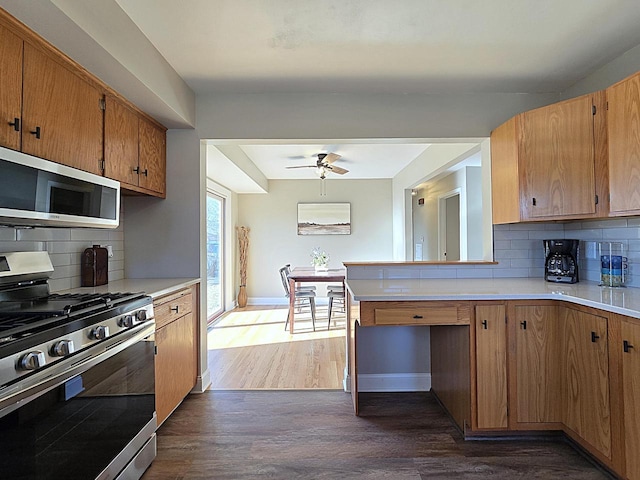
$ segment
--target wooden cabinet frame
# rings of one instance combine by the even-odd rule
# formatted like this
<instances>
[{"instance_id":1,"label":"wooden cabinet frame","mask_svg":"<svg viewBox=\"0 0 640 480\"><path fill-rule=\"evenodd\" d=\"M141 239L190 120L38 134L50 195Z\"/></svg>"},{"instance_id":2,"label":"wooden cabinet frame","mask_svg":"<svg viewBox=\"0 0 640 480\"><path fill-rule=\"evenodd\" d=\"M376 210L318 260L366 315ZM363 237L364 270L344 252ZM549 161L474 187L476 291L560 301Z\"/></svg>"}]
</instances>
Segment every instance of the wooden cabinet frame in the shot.
<instances>
[{"instance_id":1,"label":"wooden cabinet frame","mask_svg":"<svg viewBox=\"0 0 640 480\"><path fill-rule=\"evenodd\" d=\"M623 359L621 322L632 322L640 327L640 319L634 319L593 308L558 300L462 301L458 302L428 301L354 302L350 294L347 299L348 311L348 323L347 334L350 384L355 413L359 414L357 372L357 343L358 330L376 325L375 315L376 309L381 310L387 304L392 312L391 316L382 318L397 318L397 308L441 308L445 310L454 308L460 313L456 318L460 323L450 322L446 325L431 324L432 391L466 437L511 434L518 432L562 431L606 467L622 475L626 468L623 384ZM562 308L576 315L586 314L602 318L606 323L610 432L610 455L604 454L564 424L564 417L559 421L518 422L518 378L517 339L519 323L517 307L547 307L557 312L558 330L564 332L561 317ZM507 385L506 425L493 428L480 428L478 420L478 375L477 322L482 320L476 314L478 308L492 310L496 308L505 308L506 349L504 369ZM635 404L626 411L634 412L640 407ZM558 400L557 396L548 396L546 401ZM556 368L563 370L564 360ZM450 318L448 313L441 318ZM561 405L565 401L562 394ZM547 356L553 353L540 353Z\"/></svg>"},{"instance_id":2,"label":"wooden cabinet frame","mask_svg":"<svg viewBox=\"0 0 640 480\"><path fill-rule=\"evenodd\" d=\"M5 11L0 8L0 62L3 67L3 78L0 82L0 140L1 145L99 175L105 174L104 116L103 103L106 95L114 98L140 119L145 137L142 148L148 172L141 185L123 186L123 192L141 193L165 198L166 158L166 128L116 92L103 82ZM15 118L19 119L19 131L14 130L9 124ZM40 126L40 139L32 134Z\"/></svg>"}]
</instances>

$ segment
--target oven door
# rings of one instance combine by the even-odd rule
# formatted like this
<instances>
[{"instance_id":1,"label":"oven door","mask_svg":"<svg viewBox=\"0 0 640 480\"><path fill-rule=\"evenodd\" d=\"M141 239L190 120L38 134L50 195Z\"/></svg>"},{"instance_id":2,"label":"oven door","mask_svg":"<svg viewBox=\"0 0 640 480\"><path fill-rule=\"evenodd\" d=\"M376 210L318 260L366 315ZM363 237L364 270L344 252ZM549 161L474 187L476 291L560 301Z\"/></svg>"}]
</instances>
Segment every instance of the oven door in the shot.
<instances>
[{"instance_id":1,"label":"oven door","mask_svg":"<svg viewBox=\"0 0 640 480\"><path fill-rule=\"evenodd\" d=\"M137 454L142 451L148 460L136 477L142 474L155 455L155 385L154 366L155 344L152 326L125 341L121 339L111 346L103 347L101 353L84 361L80 359L53 382L43 382L29 396L0 411L0 471L3 478L22 479L76 479L117 478Z\"/></svg>"}]
</instances>

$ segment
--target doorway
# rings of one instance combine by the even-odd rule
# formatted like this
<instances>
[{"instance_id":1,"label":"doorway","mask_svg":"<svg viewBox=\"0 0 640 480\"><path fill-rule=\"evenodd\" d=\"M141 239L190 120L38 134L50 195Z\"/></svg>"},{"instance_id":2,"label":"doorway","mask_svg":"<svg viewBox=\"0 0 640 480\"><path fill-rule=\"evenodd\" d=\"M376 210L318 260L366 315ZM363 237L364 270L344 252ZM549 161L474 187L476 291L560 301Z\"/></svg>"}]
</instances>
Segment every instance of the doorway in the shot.
<instances>
[{"instance_id":1,"label":"doorway","mask_svg":"<svg viewBox=\"0 0 640 480\"><path fill-rule=\"evenodd\" d=\"M440 234L439 243L440 260L449 261L458 261L461 259L460 236L460 226L461 222L460 207L460 189L456 189L439 197L439 213L440 223L439 230Z\"/></svg>"}]
</instances>

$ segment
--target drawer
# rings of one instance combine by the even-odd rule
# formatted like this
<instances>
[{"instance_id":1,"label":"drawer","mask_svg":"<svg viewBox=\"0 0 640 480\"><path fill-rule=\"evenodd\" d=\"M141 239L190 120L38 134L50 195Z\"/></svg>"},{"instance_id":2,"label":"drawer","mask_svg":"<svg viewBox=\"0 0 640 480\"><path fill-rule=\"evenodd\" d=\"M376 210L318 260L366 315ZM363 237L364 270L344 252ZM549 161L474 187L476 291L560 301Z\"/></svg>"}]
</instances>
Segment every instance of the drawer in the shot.
<instances>
[{"instance_id":1,"label":"drawer","mask_svg":"<svg viewBox=\"0 0 640 480\"><path fill-rule=\"evenodd\" d=\"M193 306L193 299L191 289L185 289L158 299L154 302L154 312L156 320L156 330L187 314L192 312Z\"/></svg>"},{"instance_id":2,"label":"drawer","mask_svg":"<svg viewBox=\"0 0 640 480\"><path fill-rule=\"evenodd\" d=\"M469 325L469 319L458 315L458 310L457 306L448 306L444 307L415 307L393 308L376 308L374 311L374 321L375 325Z\"/></svg>"}]
</instances>

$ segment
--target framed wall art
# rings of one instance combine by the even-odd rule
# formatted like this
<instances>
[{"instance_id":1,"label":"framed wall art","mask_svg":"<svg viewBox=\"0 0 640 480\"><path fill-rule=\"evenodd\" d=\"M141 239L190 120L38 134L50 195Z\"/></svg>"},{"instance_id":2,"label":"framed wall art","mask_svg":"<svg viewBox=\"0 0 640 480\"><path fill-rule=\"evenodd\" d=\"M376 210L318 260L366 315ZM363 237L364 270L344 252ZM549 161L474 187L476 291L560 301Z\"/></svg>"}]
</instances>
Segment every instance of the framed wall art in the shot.
<instances>
[{"instance_id":1,"label":"framed wall art","mask_svg":"<svg viewBox=\"0 0 640 480\"><path fill-rule=\"evenodd\" d=\"M350 212L350 203L298 203L298 235L348 235L351 233Z\"/></svg>"}]
</instances>

